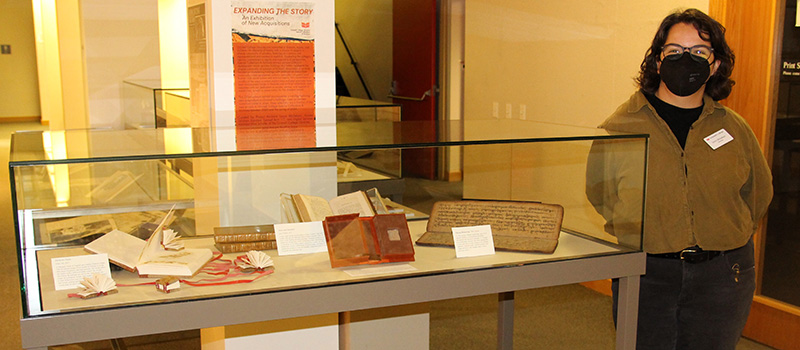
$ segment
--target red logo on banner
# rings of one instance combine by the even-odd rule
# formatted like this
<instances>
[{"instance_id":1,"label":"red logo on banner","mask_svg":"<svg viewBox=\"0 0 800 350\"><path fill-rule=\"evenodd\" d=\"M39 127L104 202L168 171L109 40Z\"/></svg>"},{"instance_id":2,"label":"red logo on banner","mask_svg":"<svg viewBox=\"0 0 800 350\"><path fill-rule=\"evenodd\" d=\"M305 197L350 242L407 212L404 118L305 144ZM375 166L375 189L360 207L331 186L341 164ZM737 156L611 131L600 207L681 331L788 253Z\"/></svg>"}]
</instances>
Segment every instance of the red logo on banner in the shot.
<instances>
[{"instance_id":1,"label":"red logo on banner","mask_svg":"<svg viewBox=\"0 0 800 350\"><path fill-rule=\"evenodd\" d=\"M301 26L304 28L309 28L310 26L310 22L301 22Z\"/></svg>"}]
</instances>

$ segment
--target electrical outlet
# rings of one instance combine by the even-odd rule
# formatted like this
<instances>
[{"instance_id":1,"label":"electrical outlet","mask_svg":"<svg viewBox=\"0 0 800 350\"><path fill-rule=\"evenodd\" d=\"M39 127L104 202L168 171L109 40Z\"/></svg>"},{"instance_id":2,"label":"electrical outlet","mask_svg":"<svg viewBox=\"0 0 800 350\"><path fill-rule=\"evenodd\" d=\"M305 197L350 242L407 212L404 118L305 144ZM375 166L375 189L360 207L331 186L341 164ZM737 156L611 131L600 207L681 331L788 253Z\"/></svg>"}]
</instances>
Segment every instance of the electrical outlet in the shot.
<instances>
[{"instance_id":1,"label":"electrical outlet","mask_svg":"<svg viewBox=\"0 0 800 350\"><path fill-rule=\"evenodd\" d=\"M11 54L11 46L7 44L2 44L4 45L0 45L0 54Z\"/></svg>"},{"instance_id":2,"label":"electrical outlet","mask_svg":"<svg viewBox=\"0 0 800 350\"><path fill-rule=\"evenodd\" d=\"M505 114L506 118L512 118L512 105L511 103L507 103L506 105Z\"/></svg>"},{"instance_id":3,"label":"electrical outlet","mask_svg":"<svg viewBox=\"0 0 800 350\"><path fill-rule=\"evenodd\" d=\"M524 104L520 104L519 111L519 116L521 120L526 120L526 105Z\"/></svg>"},{"instance_id":4,"label":"electrical outlet","mask_svg":"<svg viewBox=\"0 0 800 350\"><path fill-rule=\"evenodd\" d=\"M499 103L497 102L493 102L492 107L492 116L495 118L499 118Z\"/></svg>"}]
</instances>

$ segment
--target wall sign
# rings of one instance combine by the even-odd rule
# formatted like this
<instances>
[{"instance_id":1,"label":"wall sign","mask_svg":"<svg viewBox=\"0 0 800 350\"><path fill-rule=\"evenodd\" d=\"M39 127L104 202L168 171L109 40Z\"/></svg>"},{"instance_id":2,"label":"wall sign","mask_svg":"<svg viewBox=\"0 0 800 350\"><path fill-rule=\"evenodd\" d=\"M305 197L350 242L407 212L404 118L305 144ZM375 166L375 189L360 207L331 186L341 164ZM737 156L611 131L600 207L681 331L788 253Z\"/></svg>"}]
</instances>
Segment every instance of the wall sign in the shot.
<instances>
[{"instance_id":1,"label":"wall sign","mask_svg":"<svg viewBox=\"0 0 800 350\"><path fill-rule=\"evenodd\" d=\"M781 80L800 80L800 59L783 59L781 65Z\"/></svg>"}]
</instances>

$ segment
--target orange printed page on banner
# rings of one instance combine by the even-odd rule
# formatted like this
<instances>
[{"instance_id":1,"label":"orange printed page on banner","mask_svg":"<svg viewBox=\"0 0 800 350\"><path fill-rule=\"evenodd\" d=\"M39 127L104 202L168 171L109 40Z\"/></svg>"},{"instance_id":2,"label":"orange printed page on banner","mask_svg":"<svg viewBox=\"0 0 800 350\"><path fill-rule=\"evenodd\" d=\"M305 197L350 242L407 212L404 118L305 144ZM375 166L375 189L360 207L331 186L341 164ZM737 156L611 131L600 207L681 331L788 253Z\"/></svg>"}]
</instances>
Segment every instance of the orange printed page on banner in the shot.
<instances>
[{"instance_id":1,"label":"orange printed page on banner","mask_svg":"<svg viewBox=\"0 0 800 350\"><path fill-rule=\"evenodd\" d=\"M235 113L237 148L241 150L301 147L314 147L316 142L315 127L315 81L314 44L313 40L284 40L234 33L233 38Z\"/></svg>"}]
</instances>

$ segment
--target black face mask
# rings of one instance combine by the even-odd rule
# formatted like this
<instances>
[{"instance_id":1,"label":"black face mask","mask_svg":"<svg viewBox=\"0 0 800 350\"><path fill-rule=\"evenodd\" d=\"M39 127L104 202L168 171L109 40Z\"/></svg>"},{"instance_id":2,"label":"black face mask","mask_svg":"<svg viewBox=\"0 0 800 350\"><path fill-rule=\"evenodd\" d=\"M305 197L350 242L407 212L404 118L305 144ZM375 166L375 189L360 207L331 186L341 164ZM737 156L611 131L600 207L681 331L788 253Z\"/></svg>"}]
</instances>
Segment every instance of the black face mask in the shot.
<instances>
[{"instance_id":1,"label":"black face mask","mask_svg":"<svg viewBox=\"0 0 800 350\"><path fill-rule=\"evenodd\" d=\"M710 64L705 60L700 61L692 57L691 54L685 52L677 58L669 57L663 59L660 69L660 73L661 79L673 94L684 97L691 95L698 91L706 82L710 75Z\"/></svg>"}]
</instances>

